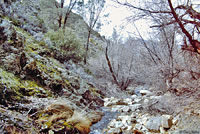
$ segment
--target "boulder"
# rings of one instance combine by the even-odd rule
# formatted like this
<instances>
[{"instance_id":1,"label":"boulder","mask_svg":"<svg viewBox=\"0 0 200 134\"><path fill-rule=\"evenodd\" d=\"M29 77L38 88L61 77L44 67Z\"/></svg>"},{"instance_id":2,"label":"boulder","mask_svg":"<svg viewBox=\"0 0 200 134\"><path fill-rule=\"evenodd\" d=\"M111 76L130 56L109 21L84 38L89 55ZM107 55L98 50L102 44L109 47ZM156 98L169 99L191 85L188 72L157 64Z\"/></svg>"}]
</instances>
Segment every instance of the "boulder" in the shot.
<instances>
[{"instance_id":1,"label":"boulder","mask_svg":"<svg viewBox=\"0 0 200 134\"><path fill-rule=\"evenodd\" d=\"M162 115L162 120L161 121L163 129L164 128L168 128L166 129L171 128L172 124L172 119L174 118L170 115Z\"/></svg>"},{"instance_id":2,"label":"boulder","mask_svg":"<svg viewBox=\"0 0 200 134\"><path fill-rule=\"evenodd\" d=\"M157 117L152 117L147 121L146 125L145 125L148 130L154 132L160 132L161 121L161 117L159 116Z\"/></svg>"}]
</instances>

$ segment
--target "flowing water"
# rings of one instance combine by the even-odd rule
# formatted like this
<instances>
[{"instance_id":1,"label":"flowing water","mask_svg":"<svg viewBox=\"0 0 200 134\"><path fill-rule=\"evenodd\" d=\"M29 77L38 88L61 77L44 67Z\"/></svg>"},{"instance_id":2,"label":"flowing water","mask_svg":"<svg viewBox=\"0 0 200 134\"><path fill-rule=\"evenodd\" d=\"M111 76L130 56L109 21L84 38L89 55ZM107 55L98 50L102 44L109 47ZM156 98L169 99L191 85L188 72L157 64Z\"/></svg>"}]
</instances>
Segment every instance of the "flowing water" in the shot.
<instances>
[{"instance_id":1,"label":"flowing water","mask_svg":"<svg viewBox=\"0 0 200 134\"><path fill-rule=\"evenodd\" d=\"M104 115L101 120L92 126L91 129L90 134L105 134L102 132L104 128L105 129L106 129L109 122L113 119L117 118L117 112L111 112L111 109L110 108L106 108L102 107L102 111L104 112Z\"/></svg>"}]
</instances>

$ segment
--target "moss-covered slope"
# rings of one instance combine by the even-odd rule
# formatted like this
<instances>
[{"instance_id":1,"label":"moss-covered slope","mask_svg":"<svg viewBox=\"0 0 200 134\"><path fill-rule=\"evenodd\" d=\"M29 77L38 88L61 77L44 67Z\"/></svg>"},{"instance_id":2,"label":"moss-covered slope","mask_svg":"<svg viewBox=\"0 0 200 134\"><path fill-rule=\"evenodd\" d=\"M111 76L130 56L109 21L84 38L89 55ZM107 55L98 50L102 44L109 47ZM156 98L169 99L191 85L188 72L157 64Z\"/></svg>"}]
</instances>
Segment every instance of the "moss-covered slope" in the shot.
<instances>
[{"instance_id":1,"label":"moss-covered slope","mask_svg":"<svg viewBox=\"0 0 200 134\"><path fill-rule=\"evenodd\" d=\"M41 36L43 37L39 42L30 32L23 30L25 29L19 25L18 20L15 20L5 14L1 14L0 21L0 94L0 112L1 110L0 119L1 119L0 126L3 126L0 132L4 133L8 132L13 133L47 133L53 131L72 132L72 130L81 131L87 133L92 122L99 121L100 117L94 110L103 104L98 90L91 84L87 81L83 79L77 74L69 70L64 62L74 58L73 53L69 52L74 51L78 52L80 48L73 50L69 47L65 48L66 52L62 50L63 47L56 46L57 42L53 42L49 35L54 36L56 35L48 34ZM75 117L77 116L76 112L81 113L85 121L77 120L76 125L71 122L76 122ZM71 44L71 37L68 41L64 42L66 46ZM66 115L70 110L72 114ZM50 43L45 39L51 39ZM69 56L67 60L64 59L69 55L73 57ZM64 113L62 108L67 109ZM86 122L86 126L82 124ZM55 112L60 110L62 112ZM97 116L93 115L97 114ZM91 115L92 119L89 115Z\"/></svg>"}]
</instances>

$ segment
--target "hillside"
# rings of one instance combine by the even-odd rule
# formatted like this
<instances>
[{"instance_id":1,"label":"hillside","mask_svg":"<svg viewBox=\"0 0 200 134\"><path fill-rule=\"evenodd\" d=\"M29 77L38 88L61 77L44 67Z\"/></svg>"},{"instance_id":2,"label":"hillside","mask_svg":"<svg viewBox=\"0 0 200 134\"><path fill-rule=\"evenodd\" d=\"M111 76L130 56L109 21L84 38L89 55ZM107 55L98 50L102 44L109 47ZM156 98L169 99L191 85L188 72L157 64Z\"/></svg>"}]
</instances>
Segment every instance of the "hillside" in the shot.
<instances>
[{"instance_id":1,"label":"hillside","mask_svg":"<svg viewBox=\"0 0 200 134\"><path fill-rule=\"evenodd\" d=\"M72 21L77 20L78 22L71 25L66 29L69 31L59 31L63 33L63 41L71 42L72 46L64 48L65 46L56 47L54 43L60 39L60 36L47 28L41 19L37 16L41 11L40 6L36 0L25 0L20 2L8 1L1 1L0 5L2 10L0 12L0 112L1 110L0 119L0 133L49 133L53 132L58 133L74 133L79 132L88 134L91 124L96 122L101 119L102 113L97 109L104 104L99 90L91 83L87 79L83 79L81 75L70 69L72 65L76 62L77 66L81 67L83 71L82 74L90 76L85 72L86 68L79 65L82 59L81 54L83 47L84 40L78 35L85 35L87 27L82 18L75 14L71 15L68 23L72 24ZM101 40L100 35L95 32L94 31L92 37ZM77 32L77 28L79 25L83 28ZM65 35L70 35L70 37L64 40ZM71 51L63 50L64 49L71 49ZM57 36L59 38L53 38Z\"/></svg>"}]
</instances>

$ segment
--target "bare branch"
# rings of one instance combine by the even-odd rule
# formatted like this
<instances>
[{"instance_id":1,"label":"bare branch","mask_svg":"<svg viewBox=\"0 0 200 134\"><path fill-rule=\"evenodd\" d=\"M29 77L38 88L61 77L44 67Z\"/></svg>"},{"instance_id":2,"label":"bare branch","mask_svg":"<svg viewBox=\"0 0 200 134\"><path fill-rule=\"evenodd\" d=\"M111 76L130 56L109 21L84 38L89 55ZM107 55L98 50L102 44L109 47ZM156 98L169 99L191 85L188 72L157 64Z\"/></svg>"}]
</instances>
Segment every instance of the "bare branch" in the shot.
<instances>
[{"instance_id":1,"label":"bare branch","mask_svg":"<svg viewBox=\"0 0 200 134\"><path fill-rule=\"evenodd\" d=\"M171 14L171 12L170 11L166 11L158 10L160 11L148 10L143 8L137 7L127 2L125 3L123 3L118 0L112 0L115 2L121 5L131 8L139 10L153 14L163 13L161 14L165 13L166 14Z\"/></svg>"}]
</instances>

